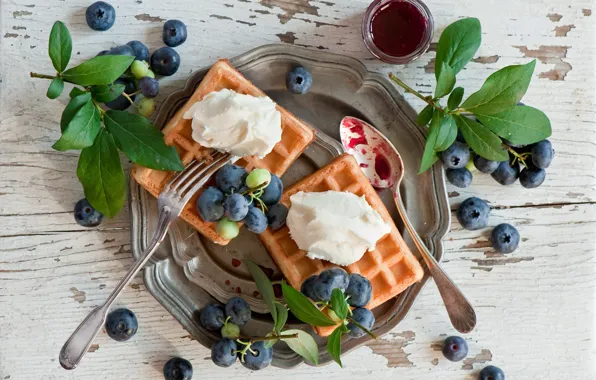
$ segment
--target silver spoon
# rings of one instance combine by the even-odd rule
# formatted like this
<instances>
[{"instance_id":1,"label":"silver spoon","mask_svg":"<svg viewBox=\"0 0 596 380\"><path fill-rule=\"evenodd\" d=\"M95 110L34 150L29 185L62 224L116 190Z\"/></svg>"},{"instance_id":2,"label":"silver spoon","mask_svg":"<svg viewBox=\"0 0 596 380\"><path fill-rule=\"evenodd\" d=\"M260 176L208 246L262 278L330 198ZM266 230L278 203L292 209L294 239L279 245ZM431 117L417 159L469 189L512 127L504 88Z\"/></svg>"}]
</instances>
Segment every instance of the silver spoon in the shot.
<instances>
[{"instance_id":1,"label":"silver spoon","mask_svg":"<svg viewBox=\"0 0 596 380\"><path fill-rule=\"evenodd\" d=\"M428 250L409 220L400 193L400 184L404 176L404 167L403 162L398 152L391 142L379 131L369 124L355 117L345 117L340 124L340 135L342 144L346 152L352 155L360 165L363 171L373 186L380 189L387 188L391 189L399 213L416 246L420 252L438 288L453 326L456 330L462 333L469 333L475 327L477 319L474 309L460 290L442 269L434 257Z\"/></svg>"}]
</instances>

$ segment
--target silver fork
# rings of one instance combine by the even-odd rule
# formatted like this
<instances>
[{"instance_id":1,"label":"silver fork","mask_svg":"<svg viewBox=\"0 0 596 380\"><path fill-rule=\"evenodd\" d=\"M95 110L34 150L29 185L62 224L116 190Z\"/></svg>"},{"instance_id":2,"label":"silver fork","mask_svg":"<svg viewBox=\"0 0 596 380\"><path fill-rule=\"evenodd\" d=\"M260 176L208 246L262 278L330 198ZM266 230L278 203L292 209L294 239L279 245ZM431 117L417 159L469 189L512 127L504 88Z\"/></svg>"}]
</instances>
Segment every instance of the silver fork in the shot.
<instances>
[{"instance_id":1,"label":"silver fork","mask_svg":"<svg viewBox=\"0 0 596 380\"><path fill-rule=\"evenodd\" d=\"M170 225L180 214L184 207L195 193L201 188L216 171L232 160L232 155L215 151L210 162L202 161L194 161L172 178L158 197L158 204L159 216L156 230L150 244L144 251L141 257L129 271L103 304L91 311L66 342L60 351L59 360L62 367L68 370L74 369L82 359L105 322L109 310L116 299L131 280L148 261L165 237Z\"/></svg>"}]
</instances>

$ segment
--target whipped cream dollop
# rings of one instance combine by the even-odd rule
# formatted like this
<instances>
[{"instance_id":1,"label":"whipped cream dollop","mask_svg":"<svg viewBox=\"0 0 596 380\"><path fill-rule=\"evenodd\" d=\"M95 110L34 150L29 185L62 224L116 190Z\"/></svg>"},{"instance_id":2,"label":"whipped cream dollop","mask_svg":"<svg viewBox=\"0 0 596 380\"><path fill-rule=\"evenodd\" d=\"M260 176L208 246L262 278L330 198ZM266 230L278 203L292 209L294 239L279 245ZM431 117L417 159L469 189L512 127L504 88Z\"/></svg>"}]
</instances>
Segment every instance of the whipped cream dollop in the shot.
<instances>
[{"instance_id":1,"label":"whipped cream dollop","mask_svg":"<svg viewBox=\"0 0 596 380\"><path fill-rule=\"evenodd\" d=\"M238 157L255 156L262 158L272 151L273 147L281 140L281 114L276 108L276 104L268 97L258 97L238 93L229 89L224 89L207 94L201 101L194 104L184 115L184 119L192 119L192 138L204 147L209 147L228 152Z\"/></svg>"},{"instance_id":2,"label":"whipped cream dollop","mask_svg":"<svg viewBox=\"0 0 596 380\"><path fill-rule=\"evenodd\" d=\"M307 256L312 259L323 259L339 265L346 266L360 260L366 251L374 249L378 240L391 231L390 225L384 222L379 213L370 206L364 196L360 197L352 193L346 192L328 191L326 192L298 192L290 197L291 205L286 222L289 228L291 237L301 250L307 251Z\"/></svg>"}]
</instances>

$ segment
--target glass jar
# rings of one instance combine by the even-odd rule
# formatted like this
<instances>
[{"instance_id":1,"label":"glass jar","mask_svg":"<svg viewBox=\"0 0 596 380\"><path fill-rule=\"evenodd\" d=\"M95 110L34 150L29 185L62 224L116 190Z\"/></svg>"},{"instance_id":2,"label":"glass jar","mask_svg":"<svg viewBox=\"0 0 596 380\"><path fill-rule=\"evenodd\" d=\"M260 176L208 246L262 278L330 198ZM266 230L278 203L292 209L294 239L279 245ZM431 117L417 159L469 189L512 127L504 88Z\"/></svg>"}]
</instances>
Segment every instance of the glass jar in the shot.
<instances>
[{"instance_id":1,"label":"glass jar","mask_svg":"<svg viewBox=\"0 0 596 380\"><path fill-rule=\"evenodd\" d=\"M432 16L427 6L421 0L374 0L367 9L362 22L362 36L367 49L377 58L387 63L400 64L406 64L418 58L427 51L432 40L434 25Z\"/></svg>"}]
</instances>

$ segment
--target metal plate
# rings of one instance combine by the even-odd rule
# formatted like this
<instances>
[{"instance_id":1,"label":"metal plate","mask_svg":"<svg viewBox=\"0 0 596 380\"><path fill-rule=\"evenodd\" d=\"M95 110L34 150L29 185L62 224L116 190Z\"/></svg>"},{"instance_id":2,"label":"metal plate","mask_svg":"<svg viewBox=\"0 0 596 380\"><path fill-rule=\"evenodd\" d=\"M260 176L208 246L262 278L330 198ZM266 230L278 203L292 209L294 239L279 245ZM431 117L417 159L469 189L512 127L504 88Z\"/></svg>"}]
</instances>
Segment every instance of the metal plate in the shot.
<instances>
[{"instance_id":1,"label":"metal plate","mask_svg":"<svg viewBox=\"0 0 596 380\"><path fill-rule=\"evenodd\" d=\"M440 261L443 253L442 239L450 226L450 213L442 170L437 167L417 176L424 145L424 133L415 123L416 114L400 95L388 79L379 74L370 72L358 61L349 57L285 45L266 45L232 59L231 63L274 100L320 131L317 139L286 173L282 179L286 187L331 161L338 153L339 124L344 115L356 116L374 125L392 141L402 156L406 170L401 190L410 219L434 256ZM197 321L198 310L217 300L222 302L239 293L250 303L256 317L242 330L247 335L267 334L271 329L271 321L266 311L264 304L256 294L256 286L240 261L248 257L266 269L274 280L282 278L279 271L257 237L244 229L240 236L226 247L217 246L203 238L181 220L173 225L168 236L144 272L145 283L152 294L203 345L209 346L217 339L216 335L203 329ZM157 213L156 200L131 179L129 200L132 217L132 254L138 258L154 231ZM375 333L381 335L391 330L403 319L428 278L427 272L422 281L374 310L376 318ZM155 123L160 129L188 99L209 68L194 72L183 89L170 95L161 107ZM299 96L291 94L285 89L285 75L291 67L298 64L307 67L314 77L313 86L309 93ZM303 361L284 344L276 344L273 365L287 369ZM381 196L413 252L417 253L399 218L389 191L382 191ZM370 338L366 336L358 339L347 338L341 344L345 353L367 342ZM316 338L320 345L320 362L325 363L331 360L325 349L326 339ZM312 332L309 327L296 321L290 321L290 328L301 328Z\"/></svg>"}]
</instances>

